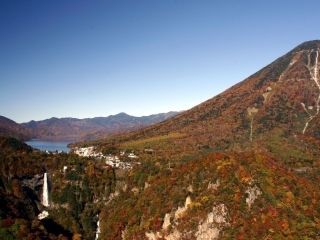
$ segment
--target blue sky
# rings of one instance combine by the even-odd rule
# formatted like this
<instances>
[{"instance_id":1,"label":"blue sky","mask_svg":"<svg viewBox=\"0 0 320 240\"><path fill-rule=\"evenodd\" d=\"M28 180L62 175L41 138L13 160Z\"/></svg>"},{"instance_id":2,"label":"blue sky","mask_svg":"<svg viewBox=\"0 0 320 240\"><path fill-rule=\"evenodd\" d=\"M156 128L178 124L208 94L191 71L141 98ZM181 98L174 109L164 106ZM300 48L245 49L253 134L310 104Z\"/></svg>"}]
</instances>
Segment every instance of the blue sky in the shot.
<instances>
[{"instance_id":1,"label":"blue sky","mask_svg":"<svg viewBox=\"0 0 320 240\"><path fill-rule=\"evenodd\" d=\"M320 1L281 1L227 0L223 1L155 0L142 1L62 0L49 1L37 0L0 0L0 114L19 122L56 117L76 117L81 118L99 116L105 116L122 112L138 116L174 110L188 109L215 95L252 74L303 41L320 38L318 27L320 16L317 12L320 7Z\"/></svg>"}]
</instances>

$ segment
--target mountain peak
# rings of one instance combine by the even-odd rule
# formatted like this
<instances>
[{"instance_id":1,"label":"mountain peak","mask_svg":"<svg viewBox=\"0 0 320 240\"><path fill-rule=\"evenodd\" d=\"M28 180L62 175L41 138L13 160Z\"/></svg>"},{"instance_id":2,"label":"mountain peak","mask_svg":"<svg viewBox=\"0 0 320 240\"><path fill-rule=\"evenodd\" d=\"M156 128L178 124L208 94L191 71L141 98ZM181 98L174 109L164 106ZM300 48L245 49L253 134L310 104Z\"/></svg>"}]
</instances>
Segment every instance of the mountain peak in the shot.
<instances>
[{"instance_id":1,"label":"mountain peak","mask_svg":"<svg viewBox=\"0 0 320 240\"><path fill-rule=\"evenodd\" d=\"M126 117L131 115L128 115L128 114L124 112L121 112L115 115L112 116L122 116L122 117L126 116Z\"/></svg>"},{"instance_id":2,"label":"mountain peak","mask_svg":"<svg viewBox=\"0 0 320 240\"><path fill-rule=\"evenodd\" d=\"M166 136L167 146L174 144L185 145L182 149L192 151L197 150L199 145L212 146L218 149L226 149L236 143L247 144L257 139L267 136L273 131L282 131L293 136L298 136L302 138L306 135L318 139L320 138L320 115L319 108L320 90L319 86L320 74L320 56L314 52L320 48L320 39L302 43L291 51L282 56L246 79L220 94L168 120L141 130L128 134L120 140L137 141L153 138L159 138ZM179 135L178 140L170 136L174 136ZM154 144L153 148L158 147Z\"/></svg>"},{"instance_id":3,"label":"mountain peak","mask_svg":"<svg viewBox=\"0 0 320 240\"><path fill-rule=\"evenodd\" d=\"M131 130L136 129L156 123L160 122L174 116L175 113L166 114L164 113L142 117L131 116L121 111L120 113L104 117L87 118L83 119L73 118L52 118L39 121L31 121L27 123L23 123L22 126L23 126L33 133L33 137L38 139L71 141L91 140L102 138L109 135ZM0 119L0 135L1 133L1 117Z\"/></svg>"},{"instance_id":4,"label":"mountain peak","mask_svg":"<svg viewBox=\"0 0 320 240\"><path fill-rule=\"evenodd\" d=\"M320 47L320 40L310 40L312 41L307 41L302 43L299 45L294 49L295 51L308 50L319 49Z\"/></svg>"}]
</instances>

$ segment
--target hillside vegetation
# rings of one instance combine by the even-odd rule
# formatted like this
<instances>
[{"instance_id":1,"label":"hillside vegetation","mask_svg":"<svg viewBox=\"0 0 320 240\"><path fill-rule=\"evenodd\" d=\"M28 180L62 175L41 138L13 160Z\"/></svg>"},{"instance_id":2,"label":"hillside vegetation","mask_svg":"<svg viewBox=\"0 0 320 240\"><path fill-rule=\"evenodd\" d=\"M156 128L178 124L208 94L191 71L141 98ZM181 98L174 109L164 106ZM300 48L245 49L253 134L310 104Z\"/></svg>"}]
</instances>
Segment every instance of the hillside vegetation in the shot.
<instances>
[{"instance_id":1,"label":"hillside vegetation","mask_svg":"<svg viewBox=\"0 0 320 240\"><path fill-rule=\"evenodd\" d=\"M213 239L319 239L320 227L320 147L320 62L320 41L310 41L302 44L253 75L222 93L195 107L163 122L138 130L109 137L103 140L75 144L71 154L44 153L37 151L14 139L3 138L0 142L1 176L1 223L0 234L10 239L28 238L71 239L116 239L178 240L191 239L202 240ZM44 171L48 173L50 182L50 207L44 207L40 202ZM49 217L39 222L36 215L43 210L48 211Z\"/></svg>"}]
</instances>

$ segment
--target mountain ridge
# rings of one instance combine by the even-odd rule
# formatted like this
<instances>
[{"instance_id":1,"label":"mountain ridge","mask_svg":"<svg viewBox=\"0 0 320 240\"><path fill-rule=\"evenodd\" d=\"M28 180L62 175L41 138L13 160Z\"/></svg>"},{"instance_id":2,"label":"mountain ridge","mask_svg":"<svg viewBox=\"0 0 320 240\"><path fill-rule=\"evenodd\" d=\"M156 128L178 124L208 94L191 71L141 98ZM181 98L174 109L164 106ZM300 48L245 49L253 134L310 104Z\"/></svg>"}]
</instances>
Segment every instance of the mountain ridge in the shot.
<instances>
[{"instance_id":1,"label":"mountain ridge","mask_svg":"<svg viewBox=\"0 0 320 240\"><path fill-rule=\"evenodd\" d=\"M20 124L22 126L30 131L33 137L45 140L66 140L70 141L83 140L94 140L103 136L136 129L165 120L179 113L173 111L172 112L155 114L147 116L137 117L129 115L123 112L105 117L84 118L82 119L69 117L59 118L53 117L45 120L35 121L34 120Z\"/></svg>"}]
</instances>

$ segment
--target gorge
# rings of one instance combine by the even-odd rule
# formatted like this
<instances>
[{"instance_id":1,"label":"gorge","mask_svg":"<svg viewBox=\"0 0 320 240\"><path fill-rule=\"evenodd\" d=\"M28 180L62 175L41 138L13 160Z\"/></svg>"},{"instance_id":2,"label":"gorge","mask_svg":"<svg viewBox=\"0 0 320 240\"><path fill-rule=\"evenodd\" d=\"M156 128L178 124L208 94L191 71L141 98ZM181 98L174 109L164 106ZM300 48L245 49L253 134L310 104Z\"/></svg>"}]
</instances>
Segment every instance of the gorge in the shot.
<instances>
[{"instance_id":1,"label":"gorge","mask_svg":"<svg viewBox=\"0 0 320 240\"><path fill-rule=\"evenodd\" d=\"M139 129L110 136L104 139L74 143L70 152L48 152L36 150L14 138L0 137L0 169L1 221L8 224L1 228L9 237L25 236L44 239L126 239L168 240L191 239L316 239L319 232L320 202L319 180L320 128L317 110L318 93L317 78L320 69L317 52L320 48L320 40L303 43L253 75L222 93L188 110L159 123Z\"/></svg>"}]
</instances>

